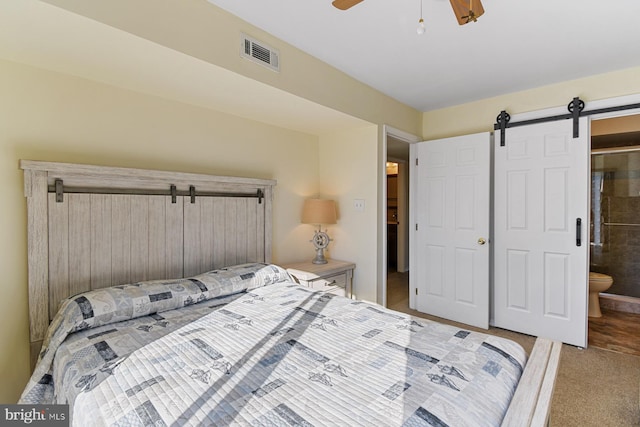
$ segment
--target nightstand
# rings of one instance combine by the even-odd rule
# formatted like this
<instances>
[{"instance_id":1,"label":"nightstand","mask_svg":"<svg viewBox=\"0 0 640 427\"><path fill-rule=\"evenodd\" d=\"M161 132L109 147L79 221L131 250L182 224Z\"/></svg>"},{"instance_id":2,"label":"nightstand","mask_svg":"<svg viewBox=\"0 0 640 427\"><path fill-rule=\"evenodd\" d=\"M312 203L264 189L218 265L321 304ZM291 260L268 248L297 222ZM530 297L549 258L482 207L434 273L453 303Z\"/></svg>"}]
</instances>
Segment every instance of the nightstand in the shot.
<instances>
[{"instance_id":1,"label":"nightstand","mask_svg":"<svg viewBox=\"0 0 640 427\"><path fill-rule=\"evenodd\" d=\"M337 260L329 259L327 264L314 264L310 261L286 265L283 266L301 285L310 287L316 290L322 291L351 298L352 294L352 289L353 271L355 267L355 263L346 262Z\"/></svg>"}]
</instances>

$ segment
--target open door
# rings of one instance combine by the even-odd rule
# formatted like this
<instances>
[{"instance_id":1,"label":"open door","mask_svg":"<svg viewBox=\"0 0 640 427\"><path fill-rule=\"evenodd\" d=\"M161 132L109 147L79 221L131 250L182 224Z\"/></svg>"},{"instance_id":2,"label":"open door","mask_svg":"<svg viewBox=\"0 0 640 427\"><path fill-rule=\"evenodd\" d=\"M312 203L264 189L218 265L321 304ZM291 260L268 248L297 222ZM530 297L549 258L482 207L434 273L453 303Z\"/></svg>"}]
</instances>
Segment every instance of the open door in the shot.
<instances>
[{"instance_id":1,"label":"open door","mask_svg":"<svg viewBox=\"0 0 640 427\"><path fill-rule=\"evenodd\" d=\"M495 267L494 324L499 327L532 335L545 337L582 347L587 345L587 322L589 225L589 134L588 117L580 118L578 138L573 138L572 121L565 120L514 127L506 130L505 147L496 137L495 156Z\"/></svg>"},{"instance_id":2,"label":"open door","mask_svg":"<svg viewBox=\"0 0 640 427\"><path fill-rule=\"evenodd\" d=\"M482 133L413 144L411 148L411 180L413 201L412 216L415 227L411 234L411 292L415 292L415 308L422 312L486 329L489 321L489 260L491 144L491 133Z\"/></svg>"}]
</instances>

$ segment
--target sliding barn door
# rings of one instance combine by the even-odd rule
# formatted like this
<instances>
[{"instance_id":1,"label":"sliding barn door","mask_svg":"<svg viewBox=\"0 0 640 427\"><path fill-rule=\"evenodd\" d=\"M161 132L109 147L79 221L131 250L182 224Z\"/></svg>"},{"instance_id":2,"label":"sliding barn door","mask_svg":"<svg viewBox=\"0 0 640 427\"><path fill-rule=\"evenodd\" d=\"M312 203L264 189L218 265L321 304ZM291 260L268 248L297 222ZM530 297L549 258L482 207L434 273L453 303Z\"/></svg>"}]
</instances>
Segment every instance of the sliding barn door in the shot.
<instances>
[{"instance_id":1,"label":"sliding barn door","mask_svg":"<svg viewBox=\"0 0 640 427\"><path fill-rule=\"evenodd\" d=\"M490 133L484 133L413 144L412 155L418 159L412 163L414 205L413 212L416 228L413 233L412 257L413 263L410 270L412 275L412 291L417 290L415 308L421 312L483 328L488 328L489 310L489 222L490 200Z\"/></svg>"},{"instance_id":2,"label":"sliding barn door","mask_svg":"<svg viewBox=\"0 0 640 427\"><path fill-rule=\"evenodd\" d=\"M505 146L500 146L500 137L495 138L495 258L494 320L495 326L532 335L545 337L582 347L586 347L587 321L589 222L588 202L589 198L589 131L587 118L581 118L579 128L579 138L573 138L572 122L567 120L510 128L506 130Z\"/></svg>"}]
</instances>

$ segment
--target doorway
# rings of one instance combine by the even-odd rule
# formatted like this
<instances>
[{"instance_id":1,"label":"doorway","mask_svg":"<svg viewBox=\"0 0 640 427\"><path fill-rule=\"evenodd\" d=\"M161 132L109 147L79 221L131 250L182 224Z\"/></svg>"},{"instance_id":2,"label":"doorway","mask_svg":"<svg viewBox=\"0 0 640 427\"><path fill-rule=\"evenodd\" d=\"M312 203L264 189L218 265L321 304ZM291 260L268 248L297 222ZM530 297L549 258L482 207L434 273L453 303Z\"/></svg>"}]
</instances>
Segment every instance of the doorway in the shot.
<instances>
[{"instance_id":1,"label":"doorway","mask_svg":"<svg viewBox=\"0 0 640 427\"><path fill-rule=\"evenodd\" d=\"M409 307L409 209L410 204L409 195L409 148L411 143L419 141L417 137L385 126L384 167L383 193L381 195L383 202L382 216L383 248L384 253L382 266L383 270L381 303L385 306L397 310Z\"/></svg>"},{"instance_id":2,"label":"doorway","mask_svg":"<svg viewBox=\"0 0 640 427\"><path fill-rule=\"evenodd\" d=\"M407 228L408 218L407 203L408 199L407 164L402 158L388 155L386 164L387 202L386 218L387 229L387 306L392 309L407 308L409 296L408 247L408 232Z\"/></svg>"}]
</instances>

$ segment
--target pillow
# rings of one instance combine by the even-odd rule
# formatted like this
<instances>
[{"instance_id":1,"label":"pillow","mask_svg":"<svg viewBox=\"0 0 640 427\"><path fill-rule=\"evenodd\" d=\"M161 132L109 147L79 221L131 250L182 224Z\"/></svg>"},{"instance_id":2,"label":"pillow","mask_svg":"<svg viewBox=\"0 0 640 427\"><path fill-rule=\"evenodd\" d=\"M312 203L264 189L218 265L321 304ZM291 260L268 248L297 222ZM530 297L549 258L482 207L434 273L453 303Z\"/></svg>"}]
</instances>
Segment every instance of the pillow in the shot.
<instances>
[{"instance_id":1,"label":"pillow","mask_svg":"<svg viewBox=\"0 0 640 427\"><path fill-rule=\"evenodd\" d=\"M222 268L191 277L182 279L149 281L103 288L76 295L64 301L58 313L66 318L64 322L72 332L170 310L193 304L210 299L229 295L278 282L292 280L288 272L281 267L271 264L251 263Z\"/></svg>"}]
</instances>

